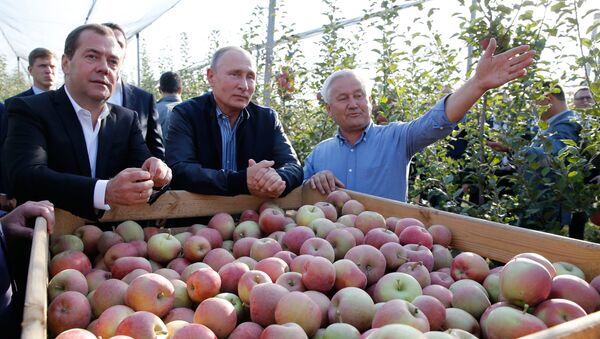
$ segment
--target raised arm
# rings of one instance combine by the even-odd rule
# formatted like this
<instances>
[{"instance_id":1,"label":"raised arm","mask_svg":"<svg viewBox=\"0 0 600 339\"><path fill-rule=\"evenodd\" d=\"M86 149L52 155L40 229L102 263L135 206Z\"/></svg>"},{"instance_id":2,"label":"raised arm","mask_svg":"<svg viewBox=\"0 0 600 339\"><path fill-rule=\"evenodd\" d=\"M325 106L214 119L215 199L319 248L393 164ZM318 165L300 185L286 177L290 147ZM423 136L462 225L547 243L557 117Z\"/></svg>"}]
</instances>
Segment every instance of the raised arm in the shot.
<instances>
[{"instance_id":1,"label":"raised arm","mask_svg":"<svg viewBox=\"0 0 600 339\"><path fill-rule=\"evenodd\" d=\"M468 80L455 92L446 100L446 113L450 121L455 122L460 120L473 105L487 90L499 87L512 80L523 76L527 73L526 68L534 62L535 51L529 50L529 46L525 45L519 46L497 55L493 55L496 49L496 40L492 38L489 43L484 53L478 62L474 76Z\"/></svg>"}]
</instances>

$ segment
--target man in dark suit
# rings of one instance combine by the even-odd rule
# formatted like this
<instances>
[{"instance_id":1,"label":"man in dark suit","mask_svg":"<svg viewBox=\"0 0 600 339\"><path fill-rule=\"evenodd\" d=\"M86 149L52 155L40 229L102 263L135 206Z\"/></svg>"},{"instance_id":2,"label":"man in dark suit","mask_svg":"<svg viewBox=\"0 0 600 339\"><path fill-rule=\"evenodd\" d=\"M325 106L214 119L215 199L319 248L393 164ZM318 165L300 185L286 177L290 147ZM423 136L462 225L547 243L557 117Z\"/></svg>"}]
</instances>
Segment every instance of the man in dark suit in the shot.
<instances>
[{"instance_id":1,"label":"man in dark suit","mask_svg":"<svg viewBox=\"0 0 600 339\"><path fill-rule=\"evenodd\" d=\"M36 48L29 53L28 60L28 69L33 81L32 87L10 98L6 99L6 106L14 98L19 97L23 97L35 95L54 89L56 82L56 71L57 59L55 54L51 51L45 48ZM14 208L15 201L7 189L8 184L4 183L6 179L0 168L0 194L2 194L1 200L6 200L6 203L0 200L0 209L4 208L9 209ZM2 156L1 150L6 136L7 116L0 116L0 160Z\"/></svg>"},{"instance_id":2,"label":"man in dark suit","mask_svg":"<svg viewBox=\"0 0 600 339\"><path fill-rule=\"evenodd\" d=\"M55 54L51 51L45 48L40 47L31 51L28 57L28 71L32 78L33 84L31 88L14 96L17 97L29 96L39 94L54 89L56 82L56 73L57 59ZM7 104L8 102L10 99L7 99Z\"/></svg>"},{"instance_id":3,"label":"man in dark suit","mask_svg":"<svg viewBox=\"0 0 600 339\"><path fill-rule=\"evenodd\" d=\"M142 134L152 155L162 160L166 159L161 127L159 123L159 115L157 111L154 96L150 93L140 88L127 83L121 78L119 78L115 89L108 102L112 104L123 106L137 112ZM105 23L104 25L112 29L119 44L123 51L123 59L125 57L127 46L127 40L124 30L118 25L114 23Z\"/></svg>"},{"instance_id":4,"label":"man in dark suit","mask_svg":"<svg viewBox=\"0 0 600 339\"><path fill-rule=\"evenodd\" d=\"M238 47L223 47L214 54L207 76L213 91L179 104L174 108L168 133L167 148L167 162L173 170L174 176L172 187L198 193L224 195L251 194L258 197L275 198L286 194L302 183L303 173L295 152L285 134L276 112L267 107L262 107L250 102L255 89L256 69L253 59L248 52Z\"/></svg>"},{"instance_id":5,"label":"man in dark suit","mask_svg":"<svg viewBox=\"0 0 600 339\"><path fill-rule=\"evenodd\" d=\"M18 201L35 200L50 200L58 207L92 220L98 217L97 210L109 210L111 205L127 205L145 203L152 192L152 188L169 184L171 176L170 169L159 159L151 157L142 137L135 112L118 106L108 105L107 101L113 91L122 59L122 51L111 29L101 25L83 25L72 31L66 39L62 65L66 84L58 90L24 98L15 98L7 108L9 124L2 162L13 185L13 191Z\"/></svg>"}]
</instances>

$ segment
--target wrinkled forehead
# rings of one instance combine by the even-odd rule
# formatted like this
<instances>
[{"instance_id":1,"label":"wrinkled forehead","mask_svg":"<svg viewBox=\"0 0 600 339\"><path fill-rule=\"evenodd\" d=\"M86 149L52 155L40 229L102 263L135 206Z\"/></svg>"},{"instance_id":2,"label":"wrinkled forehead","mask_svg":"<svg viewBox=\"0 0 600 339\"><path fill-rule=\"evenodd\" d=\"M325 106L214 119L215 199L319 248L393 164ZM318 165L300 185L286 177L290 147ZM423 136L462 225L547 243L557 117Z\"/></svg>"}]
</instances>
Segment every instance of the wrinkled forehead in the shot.
<instances>
[{"instance_id":1,"label":"wrinkled forehead","mask_svg":"<svg viewBox=\"0 0 600 339\"><path fill-rule=\"evenodd\" d=\"M361 93L366 94L366 86L363 81L353 74L347 74L339 77L333 80L330 85L330 93L333 95L344 93L354 93L358 91L363 92Z\"/></svg>"},{"instance_id":2,"label":"wrinkled forehead","mask_svg":"<svg viewBox=\"0 0 600 339\"><path fill-rule=\"evenodd\" d=\"M255 63L253 59L250 55L239 50L230 50L225 53L222 56L218 61L215 68L218 70L226 70L230 71L232 70L247 71L256 72L256 67Z\"/></svg>"}]
</instances>

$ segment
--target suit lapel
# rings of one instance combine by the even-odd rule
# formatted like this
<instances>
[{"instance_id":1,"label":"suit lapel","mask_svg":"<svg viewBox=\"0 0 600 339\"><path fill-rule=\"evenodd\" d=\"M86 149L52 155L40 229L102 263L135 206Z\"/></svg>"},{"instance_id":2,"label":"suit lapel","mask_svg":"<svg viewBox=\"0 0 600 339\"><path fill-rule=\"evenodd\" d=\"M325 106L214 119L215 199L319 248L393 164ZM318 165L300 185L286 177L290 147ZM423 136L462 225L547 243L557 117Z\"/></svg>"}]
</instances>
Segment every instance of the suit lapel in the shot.
<instances>
[{"instance_id":1,"label":"suit lapel","mask_svg":"<svg viewBox=\"0 0 600 339\"><path fill-rule=\"evenodd\" d=\"M111 105L110 112L108 116L104 119L102 119L98 139L98 149L96 163L96 177L108 179L108 171L107 166L111 163L110 154L112 147L112 142L114 138L115 127L117 122L117 118L114 106Z\"/></svg>"},{"instance_id":2,"label":"suit lapel","mask_svg":"<svg viewBox=\"0 0 600 339\"><path fill-rule=\"evenodd\" d=\"M133 94L133 88L124 82L122 80L123 98L122 106L128 108L135 107L135 97Z\"/></svg>"},{"instance_id":3,"label":"suit lapel","mask_svg":"<svg viewBox=\"0 0 600 339\"><path fill-rule=\"evenodd\" d=\"M71 145L81 173L86 176L91 176L91 171L89 163L89 159L85 139L81 125L76 113L65 91L64 87L62 87L55 92L53 96L57 115L59 116L63 124L66 133L71 140Z\"/></svg>"}]
</instances>

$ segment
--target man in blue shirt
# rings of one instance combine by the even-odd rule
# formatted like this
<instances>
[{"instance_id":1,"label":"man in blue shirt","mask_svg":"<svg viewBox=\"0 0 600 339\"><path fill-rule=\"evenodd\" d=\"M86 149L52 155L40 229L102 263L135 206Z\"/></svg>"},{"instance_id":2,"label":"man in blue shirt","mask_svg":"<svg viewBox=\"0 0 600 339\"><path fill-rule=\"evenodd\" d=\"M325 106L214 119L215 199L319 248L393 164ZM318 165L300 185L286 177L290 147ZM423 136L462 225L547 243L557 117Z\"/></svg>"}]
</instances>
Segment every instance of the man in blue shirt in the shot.
<instances>
[{"instance_id":1,"label":"man in blue shirt","mask_svg":"<svg viewBox=\"0 0 600 339\"><path fill-rule=\"evenodd\" d=\"M331 75L325 82L321 93L326 103L326 108L330 117L337 123L338 129L336 136L319 143L305 161L304 177L313 189L317 189L323 194L327 194L339 187L406 202L409 163L412 156L434 142L449 135L473 104L489 89L498 87L514 79L526 74L526 67L533 63L534 51L529 51L529 46L520 46L495 56L496 40L492 38L477 66L475 75L454 93L443 98L428 112L419 118L407 123L395 122L382 127L371 122L371 107L364 81L351 70L342 70Z\"/></svg>"}]
</instances>

